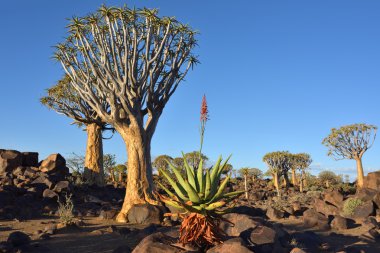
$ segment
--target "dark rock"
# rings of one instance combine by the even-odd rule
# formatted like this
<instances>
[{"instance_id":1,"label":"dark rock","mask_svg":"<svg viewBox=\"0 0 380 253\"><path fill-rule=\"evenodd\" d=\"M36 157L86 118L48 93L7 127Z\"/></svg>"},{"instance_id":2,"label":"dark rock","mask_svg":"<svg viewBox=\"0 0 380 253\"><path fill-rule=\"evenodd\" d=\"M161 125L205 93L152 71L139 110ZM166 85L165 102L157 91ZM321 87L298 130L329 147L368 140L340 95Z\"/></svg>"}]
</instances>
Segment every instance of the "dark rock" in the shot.
<instances>
[{"instance_id":1,"label":"dark rock","mask_svg":"<svg viewBox=\"0 0 380 253\"><path fill-rule=\"evenodd\" d=\"M373 203L374 201L375 207L375 208L380 209L380 192L377 192L372 199Z\"/></svg>"},{"instance_id":2,"label":"dark rock","mask_svg":"<svg viewBox=\"0 0 380 253\"><path fill-rule=\"evenodd\" d=\"M38 159L39 154L36 152L22 152L22 166L29 167L38 167L39 160Z\"/></svg>"},{"instance_id":3,"label":"dark rock","mask_svg":"<svg viewBox=\"0 0 380 253\"><path fill-rule=\"evenodd\" d=\"M325 216L334 215L338 215L340 212L336 206L329 204L326 202L322 200L318 199L316 199L314 205L315 210L320 213L324 214Z\"/></svg>"},{"instance_id":4,"label":"dark rock","mask_svg":"<svg viewBox=\"0 0 380 253\"><path fill-rule=\"evenodd\" d=\"M374 171L376 172L372 172L368 173L366 177L364 177L364 184L367 188L372 189L378 191L380 191L380 171Z\"/></svg>"},{"instance_id":5,"label":"dark rock","mask_svg":"<svg viewBox=\"0 0 380 253\"><path fill-rule=\"evenodd\" d=\"M0 242L0 252L3 253L12 253L14 252L13 247L11 244L5 241L1 241L3 242Z\"/></svg>"},{"instance_id":6,"label":"dark rock","mask_svg":"<svg viewBox=\"0 0 380 253\"><path fill-rule=\"evenodd\" d=\"M69 181L59 181L55 186L53 190L54 191L60 193L60 192L69 190Z\"/></svg>"},{"instance_id":7,"label":"dark rock","mask_svg":"<svg viewBox=\"0 0 380 253\"><path fill-rule=\"evenodd\" d=\"M120 246L114 250L113 251L112 253L130 253L132 252L131 248L130 248L126 245L122 245L124 246Z\"/></svg>"},{"instance_id":8,"label":"dark rock","mask_svg":"<svg viewBox=\"0 0 380 253\"><path fill-rule=\"evenodd\" d=\"M30 237L26 234L22 232L18 231L14 232L12 232L9 236L7 240L7 242L11 244L14 247L18 247L29 244L30 242Z\"/></svg>"},{"instance_id":9,"label":"dark rock","mask_svg":"<svg viewBox=\"0 0 380 253\"><path fill-rule=\"evenodd\" d=\"M56 233L57 229L57 225L55 224L47 224L49 225L45 226L43 233L44 232L47 234L52 235Z\"/></svg>"},{"instance_id":10,"label":"dark rock","mask_svg":"<svg viewBox=\"0 0 380 253\"><path fill-rule=\"evenodd\" d=\"M135 205L129 210L128 215L128 219L129 223L142 224L152 224L150 223L156 224L160 224L163 219L163 214L159 208L155 206L147 204L137 204L139 205Z\"/></svg>"},{"instance_id":11,"label":"dark rock","mask_svg":"<svg viewBox=\"0 0 380 253\"><path fill-rule=\"evenodd\" d=\"M294 248L289 252L292 253L308 253L303 250L299 248Z\"/></svg>"},{"instance_id":12,"label":"dark rock","mask_svg":"<svg viewBox=\"0 0 380 253\"><path fill-rule=\"evenodd\" d=\"M22 155L20 152L13 150L6 150L0 149L0 175L8 172L12 172L15 169L20 166L22 166Z\"/></svg>"},{"instance_id":13,"label":"dark rock","mask_svg":"<svg viewBox=\"0 0 380 253\"><path fill-rule=\"evenodd\" d=\"M69 173L69 171L67 167L66 166L66 162L64 158L59 154L53 154L49 156L46 159L41 162L40 169L43 172L53 173L57 173L63 175L65 175Z\"/></svg>"},{"instance_id":14,"label":"dark rock","mask_svg":"<svg viewBox=\"0 0 380 253\"><path fill-rule=\"evenodd\" d=\"M110 219L114 219L118 212L116 209L111 209L109 210L101 210L99 215L99 219L105 220Z\"/></svg>"},{"instance_id":15,"label":"dark rock","mask_svg":"<svg viewBox=\"0 0 380 253\"><path fill-rule=\"evenodd\" d=\"M36 167L25 167L25 170L23 175L26 177L31 178L32 178L36 177L37 173L36 169L37 169L39 168L34 169L32 169Z\"/></svg>"},{"instance_id":16,"label":"dark rock","mask_svg":"<svg viewBox=\"0 0 380 253\"><path fill-rule=\"evenodd\" d=\"M318 212L314 209L307 209L303 214L303 218L304 226L309 228L312 227L316 227L323 230L328 229L329 229L328 218L326 217L322 214Z\"/></svg>"},{"instance_id":17,"label":"dark rock","mask_svg":"<svg viewBox=\"0 0 380 253\"><path fill-rule=\"evenodd\" d=\"M250 253L254 252L247 248L247 247L241 238L233 238L228 240L223 243L216 246L208 250L207 253L235 253L233 252L240 253Z\"/></svg>"},{"instance_id":18,"label":"dark rock","mask_svg":"<svg viewBox=\"0 0 380 253\"><path fill-rule=\"evenodd\" d=\"M57 197L58 199L58 197L57 193L49 189L45 189L43 192L43 198L47 198L51 199Z\"/></svg>"},{"instance_id":19,"label":"dark rock","mask_svg":"<svg viewBox=\"0 0 380 253\"><path fill-rule=\"evenodd\" d=\"M47 177L43 176L39 176L39 177L32 181L31 184L33 185L40 184L38 185L43 185L50 189L51 189L51 188L53 184Z\"/></svg>"},{"instance_id":20,"label":"dark rock","mask_svg":"<svg viewBox=\"0 0 380 253\"><path fill-rule=\"evenodd\" d=\"M324 199L327 202L339 208L340 207L343 205L343 195L336 190L332 190L334 191L330 191L325 194Z\"/></svg>"},{"instance_id":21,"label":"dark rock","mask_svg":"<svg viewBox=\"0 0 380 253\"><path fill-rule=\"evenodd\" d=\"M371 216L366 218L365 218L362 223L361 226L367 230L370 230L375 228L379 228L379 225L375 217Z\"/></svg>"},{"instance_id":22,"label":"dark rock","mask_svg":"<svg viewBox=\"0 0 380 253\"><path fill-rule=\"evenodd\" d=\"M248 215L253 217L258 216L263 217L265 214L262 210L258 208L254 208L249 206L243 205L239 206L237 206L233 207L230 211L230 213L235 213Z\"/></svg>"},{"instance_id":23,"label":"dark rock","mask_svg":"<svg viewBox=\"0 0 380 253\"><path fill-rule=\"evenodd\" d=\"M227 220L225 221L221 221L220 226L219 224L220 229L224 231L226 235L236 237L236 236L240 236L241 233L250 229L256 228L257 226L262 225L262 223L259 218L254 218L250 216L242 214L233 213L229 213L224 215L223 214L223 219Z\"/></svg>"},{"instance_id":24,"label":"dark rock","mask_svg":"<svg viewBox=\"0 0 380 253\"><path fill-rule=\"evenodd\" d=\"M171 244L175 243L175 239L164 234L160 232L158 232L150 235L143 239L135 248L132 252L135 253L148 253L146 252L153 253L176 253L185 252L184 250L171 246Z\"/></svg>"},{"instance_id":25,"label":"dark rock","mask_svg":"<svg viewBox=\"0 0 380 253\"><path fill-rule=\"evenodd\" d=\"M354 196L351 197L357 198L365 202L372 200L374 197L378 192L378 191L373 189L367 188L358 188Z\"/></svg>"},{"instance_id":26,"label":"dark rock","mask_svg":"<svg viewBox=\"0 0 380 253\"><path fill-rule=\"evenodd\" d=\"M344 217L353 219L354 220L359 223L360 223L366 218L374 214L374 206L372 201L370 200L369 200L356 207L353 211L353 214L348 214L350 215L344 214L343 215Z\"/></svg>"},{"instance_id":27,"label":"dark rock","mask_svg":"<svg viewBox=\"0 0 380 253\"><path fill-rule=\"evenodd\" d=\"M334 216L334 218L331 223L331 227L334 229L339 230L346 230L348 228L348 224L347 219L339 215L335 215L337 216Z\"/></svg>"},{"instance_id":28,"label":"dark rock","mask_svg":"<svg viewBox=\"0 0 380 253\"><path fill-rule=\"evenodd\" d=\"M275 242L276 238L276 231L269 227L260 225L254 228L253 228L250 234L250 239L249 241L255 245L272 244Z\"/></svg>"},{"instance_id":29,"label":"dark rock","mask_svg":"<svg viewBox=\"0 0 380 253\"><path fill-rule=\"evenodd\" d=\"M266 214L267 217L272 220L277 220L283 218L285 215L286 214L282 211L272 207L268 207Z\"/></svg>"},{"instance_id":30,"label":"dark rock","mask_svg":"<svg viewBox=\"0 0 380 253\"><path fill-rule=\"evenodd\" d=\"M12 171L12 173L13 175L18 177L19 176L23 175L25 168L21 166L20 166L16 168Z\"/></svg>"}]
</instances>

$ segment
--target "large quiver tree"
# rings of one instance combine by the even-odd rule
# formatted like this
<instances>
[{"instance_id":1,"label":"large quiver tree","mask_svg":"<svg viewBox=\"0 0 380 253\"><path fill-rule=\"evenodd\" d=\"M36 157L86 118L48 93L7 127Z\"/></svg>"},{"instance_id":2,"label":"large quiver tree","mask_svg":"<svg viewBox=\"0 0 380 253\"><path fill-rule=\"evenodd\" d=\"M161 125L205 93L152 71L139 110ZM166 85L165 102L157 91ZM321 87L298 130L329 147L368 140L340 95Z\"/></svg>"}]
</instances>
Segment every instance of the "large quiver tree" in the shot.
<instances>
[{"instance_id":1,"label":"large quiver tree","mask_svg":"<svg viewBox=\"0 0 380 253\"><path fill-rule=\"evenodd\" d=\"M87 142L84 167L84 178L89 182L94 183L100 186L104 185L103 154L102 132L110 128L97 115L95 111L82 99L71 85L69 76L65 75L62 79L57 82L58 83L47 90L47 95L41 98L40 102L44 105L60 114L62 114L74 120L74 124L85 128L87 133Z\"/></svg>"},{"instance_id":2,"label":"large quiver tree","mask_svg":"<svg viewBox=\"0 0 380 253\"><path fill-rule=\"evenodd\" d=\"M336 160L347 159L353 159L356 161L357 169L357 186L362 189L364 182L364 173L362 163L362 158L364 154L373 144L376 137L377 127L373 125L361 124L353 124L351 125L343 126L338 129L335 128L331 129L331 133L323 140L322 144L328 147L328 155L332 157Z\"/></svg>"},{"instance_id":3,"label":"large quiver tree","mask_svg":"<svg viewBox=\"0 0 380 253\"><path fill-rule=\"evenodd\" d=\"M285 151L279 151L275 152L271 152L264 155L263 160L267 165L272 176L274 181L274 185L277 191L277 195L280 196L280 192L279 179L281 175L285 175L288 171L289 167L287 163L289 154L289 152Z\"/></svg>"},{"instance_id":4,"label":"large quiver tree","mask_svg":"<svg viewBox=\"0 0 380 253\"><path fill-rule=\"evenodd\" d=\"M118 221L125 222L127 213L134 204L149 203L156 204L153 189L152 170L150 153L151 141L159 119L166 104L192 66L197 60L191 53L196 44L196 32L172 18L167 17L161 18L157 16L157 10L120 8L108 8L103 6L95 13L83 18L73 18L69 25L69 35L64 43L57 45L55 58L61 62L64 69L71 79L71 83L78 93L94 110L102 120L112 125L120 134L125 142L128 155L128 174L126 195L122 209L117 217Z\"/></svg>"}]
</instances>

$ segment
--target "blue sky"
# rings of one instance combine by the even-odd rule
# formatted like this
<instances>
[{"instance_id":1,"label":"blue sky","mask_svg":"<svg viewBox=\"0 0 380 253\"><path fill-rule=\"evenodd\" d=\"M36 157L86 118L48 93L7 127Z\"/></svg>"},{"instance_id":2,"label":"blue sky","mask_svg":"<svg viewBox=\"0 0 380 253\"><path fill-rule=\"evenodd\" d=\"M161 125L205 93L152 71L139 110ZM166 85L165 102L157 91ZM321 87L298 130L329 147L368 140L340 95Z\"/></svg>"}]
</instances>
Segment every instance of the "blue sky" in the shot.
<instances>
[{"instance_id":1,"label":"blue sky","mask_svg":"<svg viewBox=\"0 0 380 253\"><path fill-rule=\"evenodd\" d=\"M73 152L84 154L86 137L83 131L70 124L71 120L46 109L38 102L44 90L55 83L63 74L61 67L51 59L54 45L62 41L66 34L66 18L85 15L95 10L102 4L121 6L126 3L130 6L160 8L160 15L175 16L181 21L200 31L199 46L196 50L201 62L187 77L167 105L158 125L152 144L152 157L162 154L178 156L181 151L191 151L199 148L199 112L202 95L207 94L211 120L207 123L204 152L214 161L220 153L225 157L232 153L232 163L235 168L250 166L265 169L262 158L265 153L280 150L311 153L314 161L312 172L316 174L322 169L329 169L339 173L355 175L355 161L336 161L326 156L326 148L320 144L332 127L363 122L380 126L380 32L380 1L327 0L311 1L298 0L280 1L203 1L199 0L189 1L142 1L54 0L25 1L15 0L2 3L0 47L0 101L1 115L0 148L39 152L41 159L52 153L58 152L66 156ZM378 139L364 157L365 172L380 169L380 146ZM115 153L120 163L126 160L125 147L120 136L116 135L104 144L105 153Z\"/></svg>"}]
</instances>

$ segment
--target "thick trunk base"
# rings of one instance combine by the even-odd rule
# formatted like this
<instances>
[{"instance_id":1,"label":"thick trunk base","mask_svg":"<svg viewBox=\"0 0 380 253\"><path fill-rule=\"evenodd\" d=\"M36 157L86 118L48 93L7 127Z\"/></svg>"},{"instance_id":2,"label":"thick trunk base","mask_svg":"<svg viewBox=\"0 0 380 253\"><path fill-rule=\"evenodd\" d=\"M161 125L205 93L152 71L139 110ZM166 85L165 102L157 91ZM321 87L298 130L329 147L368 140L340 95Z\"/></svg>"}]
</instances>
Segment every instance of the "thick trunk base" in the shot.
<instances>
[{"instance_id":1,"label":"thick trunk base","mask_svg":"<svg viewBox=\"0 0 380 253\"><path fill-rule=\"evenodd\" d=\"M356 158L357 172L357 187L359 188L363 188L364 184L364 174L363 169L362 162L361 158L357 159Z\"/></svg>"},{"instance_id":2,"label":"thick trunk base","mask_svg":"<svg viewBox=\"0 0 380 253\"><path fill-rule=\"evenodd\" d=\"M118 130L126 144L128 156L126 196L125 196L122 208L116 218L116 221L124 223L128 221L127 215L132 206L138 204L143 204L148 203L156 206L159 203L154 199L157 199L153 191L153 179L150 152L150 139L146 138L142 132L137 126L136 128L118 129Z\"/></svg>"}]
</instances>

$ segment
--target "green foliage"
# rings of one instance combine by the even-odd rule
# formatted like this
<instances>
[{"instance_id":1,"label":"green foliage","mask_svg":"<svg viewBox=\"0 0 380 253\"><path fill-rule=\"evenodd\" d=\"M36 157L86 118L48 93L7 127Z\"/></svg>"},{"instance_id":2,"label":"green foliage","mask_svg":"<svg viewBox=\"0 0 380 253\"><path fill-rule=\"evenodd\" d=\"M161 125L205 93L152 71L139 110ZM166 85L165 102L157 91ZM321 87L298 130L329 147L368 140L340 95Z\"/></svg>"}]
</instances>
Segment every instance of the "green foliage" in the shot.
<instances>
[{"instance_id":1,"label":"green foliage","mask_svg":"<svg viewBox=\"0 0 380 253\"><path fill-rule=\"evenodd\" d=\"M71 194L69 195L65 195L65 200L61 202L58 198L58 214L60 222L61 223L65 225L70 225L74 223L74 216L73 212L74 206L72 199L71 200L72 195Z\"/></svg>"},{"instance_id":2,"label":"green foliage","mask_svg":"<svg viewBox=\"0 0 380 253\"><path fill-rule=\"evenodd\" d=\"M243 191L225 193L226 186L230 179L230 174L220 183L221 176L224 169L228 162L229 158L222 164L222 158L220 157L214 166L208 169L204 169L203 164L203 159L201 159L195 169L188 164L185 155L184 158L184 164L186 171L186 177L184 178L181 174L180 168L176 167L172 163L168 163L175 176L174 180L166 171L162 170L160 172L169 183L174 190L174 192L171 191L163 185L159 184L162 189L168 194L169 198L161 196L162 201L169 205L180 209L184 209L188 212L193 213L197 213L208 216L214 213L222 213L226 210L221 210L219 209L225 207L229 202L245 192Z\"/></svg>"},{"instance_id":3,"label":"green foliage","mask_svg":"<svg viewBox=\"0 0 380 253\"><path fill-rule=\"evenodd\" d=\"M344 202L343 209L343 213L348 216L353 215L356 208L364 203L363 202L361 199L355 198L349 198Z\"/></svg>"},{"instance_id":4,"label":"green foliage","mask_svg":"<svg viewBox=\"0 0 380 253\"><path fill-rule=\"evenodd\" d=\"M287 151L279 151L275 152L267 153L263 158L263 160L268 166L271 174L277 173L282 175L283 174L287 173L290 167L289 164L290 159L288 158L292 155Z\"/></svg>"},{"instance_id":5,"label":"green foliage","mask_svg":"<svg viewBox=\"0 0 380 253\"><path fill-rule=\"evenodd\" d=\"M335 128L331 129L331 133L322 141L322 144L328 147L328 155L332 157L337 160L344 159L358 159L362 157L365 151L369 149L372 145L376 137L377 127L373 125L361 124L354 124L350 125L343 126L338 129Z\"/></svg>"},{"instance_id":6,"label":"green foliage","mask_svg":"<svg viewBox=\"0 0 380 253\"><path fill-rule=\"evenodd\" d=\"M152 163L153 167L154 167L158 170L164 170L168 171L169 169L169 167L167 161L171 161L172 163L173 158L167 155L159 155L161 156L157 156Z\"/></svg>"}]
</instances>

